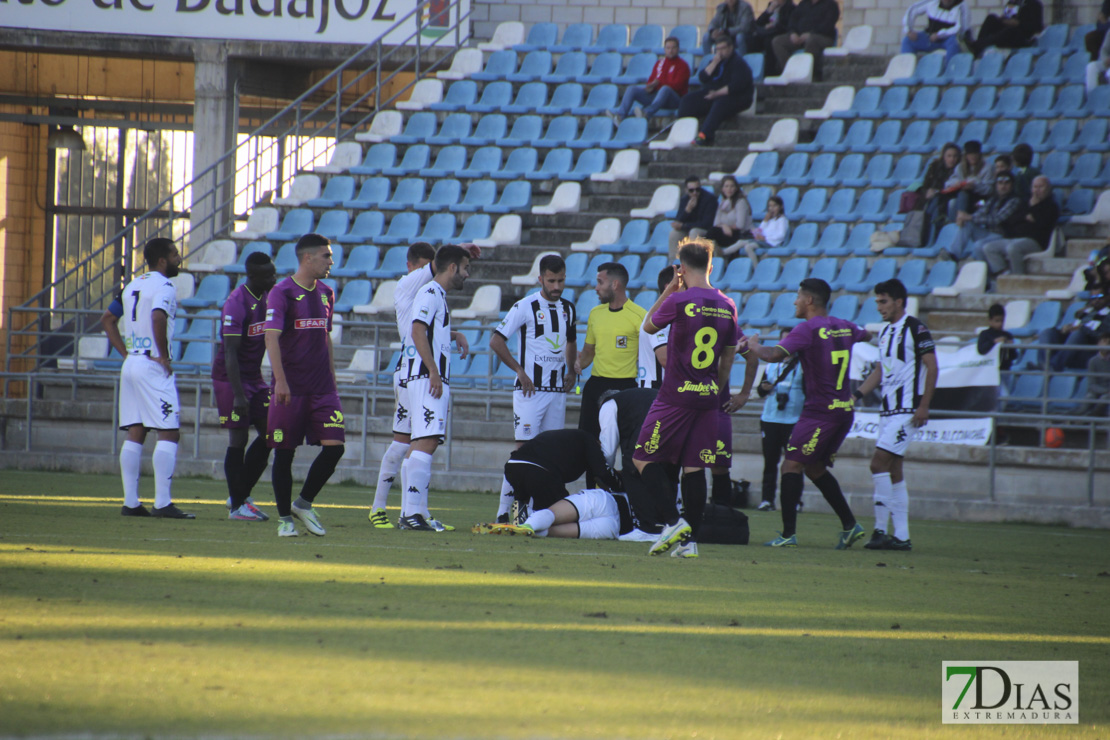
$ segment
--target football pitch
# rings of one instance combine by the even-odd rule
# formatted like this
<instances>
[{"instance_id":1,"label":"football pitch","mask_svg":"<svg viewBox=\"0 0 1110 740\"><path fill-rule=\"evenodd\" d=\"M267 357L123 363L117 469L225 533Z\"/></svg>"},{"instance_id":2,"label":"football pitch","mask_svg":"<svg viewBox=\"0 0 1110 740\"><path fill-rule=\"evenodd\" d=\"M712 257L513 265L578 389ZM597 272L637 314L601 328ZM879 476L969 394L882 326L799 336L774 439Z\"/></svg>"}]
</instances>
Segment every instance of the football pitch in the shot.
<instances>
[{"instance_id":1,"label":"football pitch","mask_svg":"<svg viewBox=\"0 0 1110 740\"><path fill-rule=\"evenodd\" d=\"M832 550L839 525L831 515L801 514L797 551L702 545L700 559L648 558L648 544L472 536L469 525L490 519L497 503L493 494L432 493L433 513L459 530L442 534L374 530L366 520L371 490L347 484L326 486L317 506L328 536L278 540L275 525L227 521L221 481L175 480L175 501L199 518L187 522L123 518L117 477L3 470L0 478L0 736L492 738L762 738L1107 737L1110 732L1110 532L1038 526L913 521L913 553ZM1079 661L1079 725L942 725L942 661ZM753 544L774 536L778 514L750 512ZM255 490L261 507L274 516L267 483ZM144 475L141 491L149 507L152 481ZM867 527L871 512L856 512Z\"/></svg>"}]
</instances>

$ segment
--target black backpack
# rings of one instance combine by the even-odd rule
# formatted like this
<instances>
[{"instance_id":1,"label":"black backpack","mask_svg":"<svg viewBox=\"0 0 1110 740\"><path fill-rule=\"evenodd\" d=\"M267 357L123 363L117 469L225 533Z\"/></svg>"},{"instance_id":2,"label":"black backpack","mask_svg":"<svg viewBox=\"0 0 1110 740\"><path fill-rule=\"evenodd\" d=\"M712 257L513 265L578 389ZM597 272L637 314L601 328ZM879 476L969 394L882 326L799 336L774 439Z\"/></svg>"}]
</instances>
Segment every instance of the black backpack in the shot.
<instances>
[{"instance_id":1,"label":"black backpack","mask_svg":"<svg viewBox=\"0 0 1110 740\"><path fill-rule=\"evenodd\" d=\"M702 523L696 539L699 543L712 544L747 545L750 535L748 517L742 512L725 505L709 503L706 507Z\"/></svg>"}]
</instances>

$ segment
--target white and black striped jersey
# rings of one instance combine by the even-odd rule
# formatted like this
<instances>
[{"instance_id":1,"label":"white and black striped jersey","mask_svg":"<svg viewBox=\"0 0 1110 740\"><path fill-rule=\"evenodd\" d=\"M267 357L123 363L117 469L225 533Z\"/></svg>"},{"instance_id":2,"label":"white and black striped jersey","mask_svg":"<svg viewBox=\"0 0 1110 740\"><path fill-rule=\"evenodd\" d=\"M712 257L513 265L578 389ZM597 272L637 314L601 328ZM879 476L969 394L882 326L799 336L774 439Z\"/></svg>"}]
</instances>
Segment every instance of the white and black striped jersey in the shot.
<instances>
[{"instance_id":1,"label":"white and black striped jersey","mask_svg":"<svg viewBox=\"0 0 1110 740\"><path fill-rule=\"evenodd\" d=\"M935 346L928 328L915 317L905 314L899 321L884 326L879 336L879 356L882 372L880 390L882 398L882 416L915 412L921 399L925 381L925 368L921 357L935 353Z\"/></svg>"},{"instance_id":2,"label":"white and black striped jersey","mask_svg":"<svg viewBox=\"0 0 1110 740\"><path fill-rule=\"evenodd\" d=\"M653 335L647 334L641 327L638 349L638 388L660 388L663 380L664 367L658 360L656 349L661 346L666 346L669 336L670 327L668 325Z\"/></svg>"},{"instance_id":3,"label":"white and black striped jersey","mask_svg":"<svg viewBox=\"0 0 1110 740\"><path fill-rule=\"evenodd\" d=\"M561 298L555 301L544 299L540 291L523 298L513 305L495 331L507 340L511 339L515 332L519 338L518 362L532 380L537 391L562 392L565 378L567 343L576 341L576 318L574 305L568 300ZM516 388L520 386L518 378Z\"/></svg>"},{"instance_id":4,"label":"white and black striped jersey","mask_svg":"<svg viewBox=\"0 0 1110 740\"><path fill-rule=\"evenodd\" d=\"M448 384L451 358L451 330L450 315L444 289L434 281L426 284L419 292L412 305L412 324L421 323L427 327L427 335L434 361L438 369L438 373L444 384ZM410 327L410 338L402 350L402 362L405 369L406 382L429 377L430 372L412 343Z\"/></svg>"},{"instance_id":5,"label":"white and black striped jersey","mask_svg":"<svg viewBox=\"0 0 1110 740\"><path fill-rule=\"evenodd\" d=\"M154 337L152 315L155 310L164 311L167 317L166 338L168 348L172 346L177 304L174 284L159 272L148 272L136 278L127 284L120 298L123 310L120 332L125 345L131 354L147 354L152 357L160 357Z\"/></svg>"},{"instance_id":6,"label":"white and black striped jersey","mask_svg":"<svg viewBox=\"0 0 1110 740\"><path fill-rule=\"evenodd\" d=\"M412 317L412 310L416 296L423 286L432 281L435 274L431 262L424 266L412 271L400 279L396 285L393 299L399 335L403 345L410 344Z\"/></svg>"}]
</instances>

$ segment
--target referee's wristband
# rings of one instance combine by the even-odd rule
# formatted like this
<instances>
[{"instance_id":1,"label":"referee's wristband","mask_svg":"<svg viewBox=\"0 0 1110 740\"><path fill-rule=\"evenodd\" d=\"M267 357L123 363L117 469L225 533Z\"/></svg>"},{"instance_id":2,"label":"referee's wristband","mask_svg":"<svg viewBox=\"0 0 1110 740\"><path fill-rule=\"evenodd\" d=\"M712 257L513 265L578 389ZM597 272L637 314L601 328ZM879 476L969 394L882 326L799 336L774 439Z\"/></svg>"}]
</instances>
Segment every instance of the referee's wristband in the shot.
<instances>
[{"instance_id":1,"label":"referee's wristband","mask_svg":"<svg viewBox=\"0 0 1110 740\"><path fill-rule=\"evenodd\" d=\"M858 401L862 401L865 395L861 393L859 389L853 390L852 397Z\"/></svg>"}]
</instances>

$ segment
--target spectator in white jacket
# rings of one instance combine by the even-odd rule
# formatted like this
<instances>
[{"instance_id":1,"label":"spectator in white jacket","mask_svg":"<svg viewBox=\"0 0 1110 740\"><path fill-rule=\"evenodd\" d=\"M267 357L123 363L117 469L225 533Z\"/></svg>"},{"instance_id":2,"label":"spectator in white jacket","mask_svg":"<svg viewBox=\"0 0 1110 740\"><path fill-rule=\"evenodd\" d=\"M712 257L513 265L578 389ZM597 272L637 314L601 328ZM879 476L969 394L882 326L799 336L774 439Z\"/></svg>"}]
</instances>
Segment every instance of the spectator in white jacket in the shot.
<instances>
[{"instance_id":1,"label":"spectator in white jacket","mask_svg":"<svg viewBox=\"0 0 1110 740\"><path fill-rule=\"evenodd\" d=\"M965 32L970 30L970 12L964 0L920 0L910 5L904 16L902 25L903 37L901 48L901 53L926 53L942 49L946 51L946 62L960 51L960 38ZM927 20L924 30L914 30L915 20L923 14Z\"/></svg>"},{"instance_id":2,"label":"spectator in white jacket","mask_svg":"<svg viewBox=\"0 0 1110 740\"><path fill-rule=\"evenodd\" d=\"M718 251L732 245L742 238L750 238L752 225L751 207L734 176L726 175L721 182L721 194L718 204L713 226L707 230L705 237L717 243Z\"/></svg>"},{"instance_id":3,"label":"spectator in white jacket","mask_svg":"<svg viewBox=\"0 0 1110 740\"><path fill-rule=\"evenodd\" d=\"M752 234L753 239L740 241L723 250L722 254L736 254L742 247L754 266L758 262L758 251L780 246L786 241L789 228L789 223L784 211L784 205L782 200L778 195L769 197L765 216L759 227L753 229Z\"/></svg>"}]
</instances>

